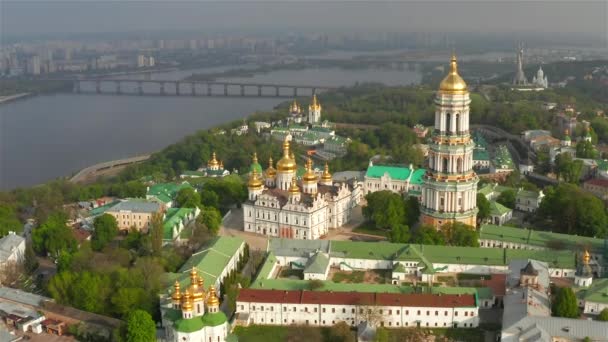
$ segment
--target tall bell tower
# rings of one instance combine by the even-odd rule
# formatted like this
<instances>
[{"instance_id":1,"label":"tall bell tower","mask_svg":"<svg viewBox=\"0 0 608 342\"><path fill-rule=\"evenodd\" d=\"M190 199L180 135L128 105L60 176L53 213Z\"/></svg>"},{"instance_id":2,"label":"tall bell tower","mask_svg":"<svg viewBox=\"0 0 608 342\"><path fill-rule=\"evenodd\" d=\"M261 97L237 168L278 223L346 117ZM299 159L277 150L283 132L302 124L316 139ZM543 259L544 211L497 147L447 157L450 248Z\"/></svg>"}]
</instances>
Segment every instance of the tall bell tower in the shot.
<instances>
[{"instance_id":1,"label":"tall bell tower","mask_svg":"<svg viewBox=\"0 0 608 342\"><path fill-rule=\"evenodd\" d=\"M435 99L435 119L434 130L429 148L429 166L424 178L422 197L420 222L439 228L446 223L459 222L475 226L477 212L476 199L478 178L473 169L473 157L474 143L469 132L469 110L470 98L466 83L458 73L456 56L452 55L449 73L442 81Z\"/></svg>"}]
</instances>

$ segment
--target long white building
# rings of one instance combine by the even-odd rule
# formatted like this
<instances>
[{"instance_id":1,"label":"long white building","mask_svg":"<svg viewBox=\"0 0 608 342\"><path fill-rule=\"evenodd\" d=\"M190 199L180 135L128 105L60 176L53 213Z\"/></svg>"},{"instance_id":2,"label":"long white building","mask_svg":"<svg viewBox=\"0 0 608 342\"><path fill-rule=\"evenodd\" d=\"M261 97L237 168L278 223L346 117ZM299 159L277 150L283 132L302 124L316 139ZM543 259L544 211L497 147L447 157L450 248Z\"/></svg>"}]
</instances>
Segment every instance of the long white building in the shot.
<instances>
[{"instance_id":1,"label":"long white building","mask_svg":"<svg viewBox=\"0 0 608 342\"><path fill-rule=\"evenodd\" d=\"M276 290L242 289L239 293L236 305L236 313L249 318L249 323L265 325L288 325L293 324L317 326L331 326L341 321L353 326L365 322L384 327L410 327L473 328L479 325L478 307L475 295L398 294L392 293L333 292L311 291L286 291Z\"/></svg>"},{"instance_id":2,"label":"long white building","mask_svg":"<svg viewBox=\"0 0 608 342\"><path fill-rule=\"evenodd\" d=\"M318 239L328 233L328 229L340 227L347 223L351 218L352 210L359 202L362 196L361 185L356 182L333 182L332 177L326 164L323 174L319 176L313 171L311 159L306 166L306 171L298 181L296 173L297 167L295 156L291 153L289 140L285 139L283 146L283 157L277 162L277 170L273 166L272 158L268 167L261 176L255 168L251 171L248 185L249 199L243 204L244 214L244 230L268 236L301 239Z\"/></svg>"}]
</instances>

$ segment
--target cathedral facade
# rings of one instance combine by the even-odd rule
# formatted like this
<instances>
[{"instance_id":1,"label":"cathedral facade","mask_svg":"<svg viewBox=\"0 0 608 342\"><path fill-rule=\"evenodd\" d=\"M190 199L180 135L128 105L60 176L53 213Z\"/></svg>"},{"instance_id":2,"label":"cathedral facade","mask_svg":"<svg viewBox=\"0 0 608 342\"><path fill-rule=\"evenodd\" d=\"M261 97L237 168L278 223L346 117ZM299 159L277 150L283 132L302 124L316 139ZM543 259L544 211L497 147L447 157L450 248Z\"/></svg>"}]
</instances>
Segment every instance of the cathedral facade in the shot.
<instances>
[{"instance_id":1,"label":"cathedral facade","mask_svg":"<svg viewBox=\"0 0 608 342\"><path fill-rule=\"evenodd\" d=\"M244 230L268 236L301 239L318 239L327 234L329 229L341 227L350 220L353 208L359 204L362 194L361 185L357 182L334 182L326 164L323 172L319 175L314 172L312 162L309 158L304 173L298 180L297 173L298 167L294 155L290 151L290 141L286 138L283 144L283 155L274 168L272 159L270 159L268 168L261 174L255 169L251 170L248 183L248 200L243 204L244 224Z\"/></svg>"},{"instance_id":2,"label":"cathedral facade","mask_svg":"<svg viewBox=\"0 0 608 342\"><path fill-rule=\"evenodd\" d=\"M477 206L476 201L478 177L473 169L473 153L475 145L471 137L469 126L469 105L471 101L466 83L458 73L456 58L453 54L450 64L450 71L440 84L435 100L436 108L434 130L428 153L428 168L423 180L421 199L421 223L431 225L438 228L447 223L461 222L472 226L476 225Z\"/></svg>"},{"instance_id":3,"label":"cathedral facade","mask_svg":"<svg viewBox=\"0 0 608 342\"><path fill-rule=\"evenodd\" d=\"M176 281L174 285L174 289L169 303L161 305L162 319L163 326L165 327L165 341L180 342L205 342L209 341L218 342L225 342L229 333L229 324L226 315L219 309L220 303L215 287L212 284L207 291L205 291L204 284L196 269L192 268L190 275L190 284L184 291L180 287L180 283Z\"/></svg>"}]
</instances>

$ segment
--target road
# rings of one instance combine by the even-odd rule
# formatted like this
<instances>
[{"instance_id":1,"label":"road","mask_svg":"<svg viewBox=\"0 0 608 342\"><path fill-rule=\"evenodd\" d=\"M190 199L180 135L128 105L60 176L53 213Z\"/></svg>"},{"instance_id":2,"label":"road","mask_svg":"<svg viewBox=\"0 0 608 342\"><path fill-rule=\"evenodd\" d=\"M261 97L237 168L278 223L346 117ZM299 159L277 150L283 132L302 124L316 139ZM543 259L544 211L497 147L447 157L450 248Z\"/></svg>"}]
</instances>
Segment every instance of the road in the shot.
<instances>
[{"instance_id":1,"label":"road","mask_svg":"<svg viewBox=\"0 0 608 342\"><path fill-rule=\"evenodd\" d=\"M114 172L123 168L128 165L141 162L149 159L151 155L147 154L148 155L143 155L131 157L123 159L108 161L96 164L88 167L81 170L69 180L74 183L79 183L94 180L101 175L106 175L111 172Z\"/></svg>"}]
</instances>

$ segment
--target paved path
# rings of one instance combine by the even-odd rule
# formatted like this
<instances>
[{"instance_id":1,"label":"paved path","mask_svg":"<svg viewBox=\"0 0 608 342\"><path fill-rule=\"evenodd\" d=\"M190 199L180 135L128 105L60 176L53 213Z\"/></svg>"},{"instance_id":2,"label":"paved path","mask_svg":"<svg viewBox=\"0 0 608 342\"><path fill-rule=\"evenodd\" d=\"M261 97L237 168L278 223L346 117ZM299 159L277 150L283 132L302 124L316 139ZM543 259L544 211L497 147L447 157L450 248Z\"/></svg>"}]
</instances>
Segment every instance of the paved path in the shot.
<instances>
[{"instance_id":1,"label":"paved path","mask_svg":"<svg viewBox=\"0 0 608 342\"><path fill-rule=\"evenodd\" d=\"M96 178L97 173L112 169L119 167L123 167L131 164L141 162L149 159L151 155L147 154L128 158L110 161L99 163L88 167L81 170L75 175L70 179L70 182L77 183Z\"/></svg>"}]
</instances>

